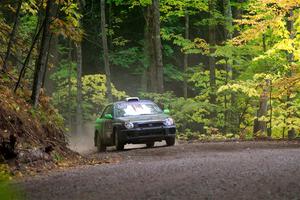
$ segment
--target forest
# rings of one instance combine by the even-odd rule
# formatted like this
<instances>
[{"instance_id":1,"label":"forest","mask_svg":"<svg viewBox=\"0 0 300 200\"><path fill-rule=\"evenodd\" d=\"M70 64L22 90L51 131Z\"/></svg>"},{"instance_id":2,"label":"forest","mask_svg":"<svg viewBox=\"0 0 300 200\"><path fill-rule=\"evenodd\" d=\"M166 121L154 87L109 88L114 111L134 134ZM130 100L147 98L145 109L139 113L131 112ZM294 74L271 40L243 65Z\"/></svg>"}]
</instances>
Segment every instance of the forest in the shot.
<instances>
[{"instance_id":1,"label":"forest","mask_svg":"<svg viewBox=\"0 0 300 200\"><path fill-rule=\"evenodd\" d=\"M46 121L51 121L46 114L41 114L45 104L52 106L55 113L59 113L55 118L72 133L85 134L83 124L94 121L96 117L108 103L132 96L153 100L164 108L168 108L177 125L179 138L184 140L195 139L205 140L214 139L281 139L298 137L300 128L300 68L299 64L300 54L300 0L115 0L0 0L0 81L1 87L5 86L14 94L29 104L28 112L39 116ZM17 111L24 108L15 106Z\"/></svg>"}]
</instances>

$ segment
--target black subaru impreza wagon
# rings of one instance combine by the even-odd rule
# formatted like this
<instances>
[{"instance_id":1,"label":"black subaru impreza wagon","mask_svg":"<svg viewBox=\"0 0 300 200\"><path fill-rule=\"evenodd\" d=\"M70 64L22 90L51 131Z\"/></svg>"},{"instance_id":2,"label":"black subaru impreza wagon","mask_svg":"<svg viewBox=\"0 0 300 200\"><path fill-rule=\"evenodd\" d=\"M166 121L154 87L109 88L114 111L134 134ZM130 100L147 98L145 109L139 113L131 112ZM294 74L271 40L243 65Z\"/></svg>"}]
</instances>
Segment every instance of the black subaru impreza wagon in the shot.
<instances>
[{"instance_id":1,"label":"black subaru impreza wagon","mask_svg":"<svg viewBox=\"0 0 300 200\"><path fill-rule=\"evenodd\" d=\"M149 100L140 100L136 97L126 98L126 101L122 101L116 102L107 106L102 113L96 120L94 141L95 145L99 151L105 151L107 146L116 146L116 150L123 150L125 144L146 144L149 148L154 146L154 142L165 140L167 145L171 146L175 144L176 127L173 119L169 115L169 110L162 111L156 104Z\"/></svg>"}]
</instances>

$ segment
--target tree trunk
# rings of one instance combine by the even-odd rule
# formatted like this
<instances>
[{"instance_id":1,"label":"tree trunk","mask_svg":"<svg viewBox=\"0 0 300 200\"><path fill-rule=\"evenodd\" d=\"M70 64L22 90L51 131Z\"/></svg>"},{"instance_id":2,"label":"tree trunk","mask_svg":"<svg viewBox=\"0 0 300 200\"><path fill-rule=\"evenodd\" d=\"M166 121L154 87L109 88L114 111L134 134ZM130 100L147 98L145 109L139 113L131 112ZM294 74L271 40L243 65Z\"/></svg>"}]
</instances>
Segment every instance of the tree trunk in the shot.
<instances>
[{"instance_id":1,"label":"tree trunk","mask_svg":"<svg viewBox=\"0 0 300 200\"><path fill-rule=\"evenodd\" d=\"M71 93L72 89L72 84L71 80L72 72L72 43L73 42L69 41L69 47L68 58L69 62L68 71L68 100L69 98L68 105L68 125L71 130L72 126L72 106L71 104L72 100L71 102L72 97Z\"/></svg>"},{"instance_id":2,"label":"tree trunk","mask_svg":"<svg viewBox=\"0 0 300 200\"><path fill-rule=\"evenodd\" d=\"M112 3L110 0L108 6L108 27L109 29L113 29L112 22L113 18L112 9ZM108 48L111 49L113 48L113 39L112 34L109 35L108 44Z\"/></svg>"},{"instance_id":3,"label":"tree trunk","mask_svg":"<svg viewBox=\"0 0 300 200\"><path fill-rule=\"evenodd\" d=\"M147 69L144 69L143 73L142 71L141 80L141 91L143 92L147 92L147 87L148 79L147 74L148 76Z\"/></svg>"},{"instance_id":4,"label":"tree trunk","mask_svg":"<svg viewBox=\"0 0 300 200\"><path fill-rule=\"evenodd\" d=\"M232 13L231 4L230 0L223 0L224 13L225 19L225 40L227 41L232 39L232 34L233 20ZM228 103L227 96L225 93L224 102L225 111L224 114L224 125L225 123L224 130L225 134L228 130L228 120L229 122L230 123L235 122L233 121L235 113L230 112L227 105ZM231 76L232 79L232 65L228 61L229 58L226 58L226 64L225 68L226 72L226 80L225 84L227 85ZM232 131L233 133L233 130L229 130Z\"/></svg>"},{"instance_id":5,"label":"tree trunk","mask_svg":"<svg viewBox=\"0 0 300 200\"><path fill-rule=\"evenodd\" d=\"M233 133L238 133L240 132L240 128L241 122L239 117L236 117L241 114L237 111L233 110L233 111L230 118L233 128ZM237 99L237 97L235 93L231 94L231 106L233 109L238 108ZM241 19L242 17L243 12L242 8L244 7L240 6L241 7L237 9L235 13L235 19ZM236 80L238 76L238 71L233 68L235 67L231 67L232 72L231 75L231 80ZM235 37L239 35L239 31L235 31L234 33L233 31L233 36ZM238 0L238 3L242 3L246 0ZM236 64L236 62L234 59L233 61L233 66L237 65Z\"/></svg>"},{"instance_id":6,"label":"tree trunk","mask_svg":"<svg viewBox=\"0 0 300 200\"><path fill-rule=\"evenodd\" d=\"M76 67L77 75L77 83L76 87L77 91L76 96L76 134L78 135L82 133L83 129L83 115L82 104L83 100L82 93L82 71L83 63L82 46L82 42L76 44L76 49L77 69ZM81 13L84 13L84 9L86 5L86 1L84 0L78 0L79 9L81 10Z\"/></svg>"},{"instance_id":7,"label":"tree trunk","mask_svg":"<svg viewBox=\"0 0 300 200\"><path fill-rule=\"evenodd\" d=\"M51 52L50 54L51 50L51 43L53 35L52 33L49 40L49 41L47 53L46 62L45 70L44 71L42 81L42 88L45 88L46 74L47 76L48 67L49 59Z\"/></svg>"},{"instance_id":8,"label":"tree trunk","mask_svg":"<svg viewBox=\"0 0 300 200\"><path fill-rule=\"evenodd\" d=\"M11 53L11 49L14 42L15 36L17 31L17 27L18 25L20 12L22 4L23 1L20 0L17 6L16 15L15 14L15 19L12 30L10 34L9 43L8 41L7 49L4 59L2 69L3 72L6 72L7 70L7 64L9 57Z\"/></svg>"},{"instance_id":9,"label":"tree trunk","mask_svg":"<svg viewBox=\"0 0 300 200\"><path fill-rule=\"evenodd\" d=\"M213 14L215 11L215 0L209 0L210 22L209 20L209 34L210 54L209 59L210 79L210 102L212 105L216 105L216 80L215 57L211 55L215 52L216 38L216 29L214 20L211 18L213 18ZM214 121L217 115L217 114L214 108L210 114L210 118Z\"/></svg>"},{"instance_id":10,"label":"tree trunk","mask_svg":"<svg viewBox=\"0 0 300 200\"><path fill-rule=\"evenodd\" d=\"M229 113L228 106L228 99L226 94L225 93L224 100L224 111L225 109L224 114L224 133L226 134L228 130L228 122L230 111ZM229 81L229 76L230 70L229 68L230 64L229 66L228 61L226 58L226 62L225 67L226 67L225 71L226 69L225 85L227 85Z\"/></svg>"},{"instance_id":11,"label":"tree trunk","mask_svg":"<svg viewBox=\"0 0 300 200\"><path fill-rule=\"evenodd\" d=\"M260 97L259 109L258 109L257 113L257 117L254 121L254 125L253 130L254 137L258 132L262 133L266 133L267 131L267 122L263 120L259 120L260 117L267 116L268 108L268 104L270 95L269 94L270 90L271 82L270 80L264 80L266 81L266 85L263 89L263 91ZM265 53L266 49L266 46L264 37L266 37L263 35L263 47Z\"/></svg>"},{"instance_id":12,"label":"tree trunk","mask_svg":"<svg viewBox=\"0 0 300 200\"><path fill-rule=\"evenodd\" d=\"M230 0L223 0L224 11L225 19L225 39L228 40L232 39L232 34L233 20L231 4Z\"/></svg>"},{"instance_id":13,"label":"tree trunk","mask_svg":"<svg viewBox=\"0 0 300 200\"><path fill-rule=\"evenodd\" d=\"M259 108L257 112L257 117L254 121L253 134L255 135L260 132L261 133L266 133L267 129L267 122L264 120L262 120L258 119L264 116L267 116L268 112L269 91L270 89L270 80L264 80L266 81L266 85L263 89L263 91L260 97L259 104Z\"/></svg>"},{"instance_id":14,"label":"tree trunk","mask_svg":"<svg viewBox=\"0 0 300 200\"><path fill-rule=\"evenodd\" d=\"M183 94L185 99L187 99L188 95L187 78L188 61L188 54L186 53L184 53L184 75L183 90ZM186 8L185 15L185 39L189 40L189 14L187 9Z\"/></svg>"},{"instance_id":15,"label":"tree trunk","mask_svg":"<svg viewBox=\"0 0 300 200\"><path fill-rule=\"evenodd\" d=\"M295 35L294 20L294 12L292 8L289 12L288 16L287 27L288 30L290 35L290 39L293 40L295 39ZM295 60L294 57L294 52L288 52L288 60L290 67L288 76L291 77L293 76L293 64ZM291 107L293 99L291 96L291 92L292 93L288 87L287 105L287 109L288 111L290 106ZM288 138L291 139L295 138L296 133L294 128L292 128L288 130ZM292 117L292 113L288 113L287 119L288 118ZM292 45L294 48L294 43Z\"/></svg>"},{"instance_id":16,"label":"tree trunk","mask_svg":"<svg viewBox=\"0 0 300 200\"><path fill-rule=\"evenodd\" d=\"M105 8L105 0L101 0L101 26L102 38L103 54L105 69L106 79L107 95L109 102L111 102L113 101L111 89L111 78L109 62L109 57L107 39L106 27Z\"/></svg>"},{"instance_id":17,"label":"tree trunk","mask_svg":"<svg viewBox=\"0 0 300 200\"><path fill-rule=\"evenodd\" d=\"M153 16L154 38L154 44L155 58L157 80L157 92L159 93L163 93L164 91L164 72L163 68L162 51L162 47L160 33L160 12L159 8L160 8L159 4L159 0L152 0L153 8Z\"/></svg>"},{"instance_id":18,"label":"tree trunk","mask_svg":"<svg viewBox=\"0 0 300 200\"><path fill-rule=\"evenodd\" d=\"M79 134L82 132L82 123L83 125L82 118L82 44L80 43L76 45L77 59L77 94L76 101L77 105L76 110L76 133Z\"/></svg>"},{"instance_id":19,"label":"tree trunk","mask_svg":"<svg viewBox=\"0 0 300 200\"><path fill-rule=\"evenodd\" d=\"M150 77L149 82L149 88L151 92L157 92L157 80L156 73L157 75L156 68L155 53L154 48L154 44L153 39L154 39L153 35L154 35L153 16L153 5L149 5L146 10L146 30L147 32L145 33L146 39L147 48L148 52L148 57L149 65L148 69L149 71L148 73Z\"/></svg>"},{"instance_id":20,"label":"tree trunk","mask_svg":"<svg viewBox=\"0 0 300 200\"><path fill-rule=\"evenodd\" d=\"M144 9L143 10L144 16L146 24L145 23L144 32L144 44L143 48L144 58L145 58L143 63L144 67L144 70L141 75L141 86L142 92L147 92L148 90L148 72L150 64L150 59L149 50L150 52L149 45L149 30L148 13L148 7Z\"/></svg>"},{"instance_id":21,"label":"tree trunk","mask_svg":"<svg viewBox=\"0 0 300 200\"><path fill-rule=\"evenodd\" d=\"M47 53L50 37L50 28L51 10L53 2L52 0L47 0L47 4L45 14L45 23L44 25L42 39L41 38L40 52L37 60L34 74L34 78L32 90L31 100L34 107L36 107L38 104L41 86L42 86L42 80L45 68L46 67Z\"/></svg>"}]
</instances>

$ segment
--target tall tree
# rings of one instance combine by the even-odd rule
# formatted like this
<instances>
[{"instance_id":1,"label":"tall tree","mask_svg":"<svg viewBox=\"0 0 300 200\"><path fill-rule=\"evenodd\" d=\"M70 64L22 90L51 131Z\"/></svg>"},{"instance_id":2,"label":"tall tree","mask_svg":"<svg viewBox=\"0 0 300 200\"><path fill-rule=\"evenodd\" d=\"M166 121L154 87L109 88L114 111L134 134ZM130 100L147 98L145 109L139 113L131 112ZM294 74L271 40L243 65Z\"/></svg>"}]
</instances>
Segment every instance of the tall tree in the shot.
<instances>
[{"instance_id":1,"label":"tall tree","mask_svg":"<svg viewBox=\"0 0 300 200\"><path fill-rule=\"evenodd\" d=\"M51 38L50 27L51 14L51 10L53 5L53 1L51 0L47 0L47 2L45 14L45 20L44 24L42 37L40 46L39 51L40 51L38 56L34 73L34 79L32 89L31 101L35 108L38 105L40 90L42 86L42 82L44 71L46 70L47 60L47 54L49 47L49 42Z\"/></svg>"},{"instance_id":2,"label":"tall tree","mask_svg":"<svg viewBox=\"0 0 300 200\"><path fill-rule=\"evenodd\" d=\"M188 95L187 77L187 76L186 72L187 74L188 64L188 54L186 53L184 53L184 79L183 90L184 98L187 99ZM188 40L189 38L189 14L187 9L186 7L185 14L185 39Z\"/></svg>"},{"instance_id":3,"label":"tall tree","mask_svg":"<svg viewBox=\"0 0 300 200\"><path fill-rule=\"evenodd\" d=\"M76 134L78 134L82 133L83 118L82 101L83 101L82 96L82 70L83 66L82 61L83 63L82 56L82 41L81 41L76 44L77 68L76 67L77 74L77 84L76 103ZM78 4L81 11L83 13L86 5L86 1L84 0L78 0ZM82 24L81 20L80 23L81 24Z\"/></svg>"},{"instance_id":4,"label":"tall tree","mask_svg":"<svg viewBox=\"0 0 300 200\"><path fill-rule=\"evenodd\" d=\"M289 33L289 37L292 42L292 45L294 49L295 30L294 23L295 23L294 14L294 8L290 9L287 16L287 29ZM293 76L293 67L295 59L294 52L292 51L290 52L288 52L288 62L290 66L289 73L288 71L288 76L291 77ZM290 88L288 88L287 97L287 110L289 110L289 108L292 104L293 98L292 100ZM294 128L290 128L288 131L288 138L291 139L295 137L296 133ZM291 113L288 113L288 118L291 117Z\"/></svg>"},{"instance_id":5,"label":"tall tree","mask_svg":"<svg viewBox=\"0 0 300 200\"><path fill-rule=\"evenodd\" d=\"M150 77L149 78L149 88L151 92L157 92L157 85L156 68L155 55L153 37L154 32L153 21L153 4L147 6L146 11L145 19L146 19L145 35L146 39L145 40L145 44L147 51L147 59L149 63L149 68L148 66L149 73L148 73Z\"/></svg>"},{"instance_id":6,"label":"tall tree","mask_svg":"<svg viewBox=\"0 0 300 200\"><path fill-rule=\"evenodd\" d=\"M147 44L149 64L150 86L150 90L153 92L163 93L164 89L164 72L163 67L162 48L160 32L160 11L159 0L152 0L152 3L147 7L146 14L146 28L145 30L149 32L144 35L148 38L146 40Z\"/></svg>"},{"instance_id":7,"label":"tall tree","mask_svg":"<svg viewBox=\"0 0 300 200\"><path fill-rule=\"evenodd\" d=\"M72 60L72 43L73 42L69 41L68 58L69 61L68 66L68 97L70 100L68 103L68 125L70 129L72 126L72 107L71 103L72 95L71 93L72 89L72 80L71 82L72 74L72 63L73 65Z\"/></svg>"},{"instance_id":8,"label":"tall tree","mask_svg":"<svg viewBox=\"0 0 300 200\"><path fill-rule=\"evenodd\" d=\"M268 110L269 94L271 86L271 80L267 79L265 81L266 84L263 87L263 91L261 95L260 95L258 108L256 117L254 121L253 132L254 136L255 135L258 133L265 134L267 131L267 123L265 119L261 119L259 118L266 117L268 113ZM263 52L266 52L267 47L266 46L265 39L265 35L263 32L262 36L263 44L262 43Z\"/></svg>"},{"instance_id":9,"label":"tall tree","mask_svg":"<svg viewBox=\"0 0 300 200\"><path fill-rule=\"evenodd\" d=\"M76 104L77 102L76 111L76 133L79 134L82 132L82 47L81 43L77 44L76 43L77 61L77 89Z\"/></svg>"},{"instance_id":10,"label":"tall tree","mask_svg":"<svg viewBox=\"0 0 300 200\"><path fill-rule=\"evenodd\" d=\"M226 12L228 16L229 17L230 13L232 16L232 20L229 19L231 18L226 18L228 19L226 20L230 28L231 23L233 23L233 18L237 19L238 20L242 18L243 11L243 7L241 5L245 0L240 0L236 1L240 4L240 6L237 7L234 17L233 16L231 4L229 8L229 5L230 1L228 0L228 3L225 4L227 8L226 10L228 10ZM241 121L240 120L238 116L237 118L237 113L233 110L230 114L230 120L233 127L234 127L233 130L234 133L238 133L240 126ZM233 80L237 79L238 75L238 73L236 69L232 67L235 66L237 64L236 60L233 60L232 62L231 71L231 75L230 79ZM233 109L237 108L237 97L235 93L232 93L231 96L231 106ZM239 35L239 31L237 30L232 30L232 35L228 35L228 31L225 32L226 35L234 37ZM229 9L231 9L231 13L230 10Z\"/></svg>"},{"instance_id":11,"label":"tall tree","mask_svg":"<svg viewBox=\"0 0 300 200\"><path fill-rule=\"evenodd\" d=\"M6 72L7 68L7 63L9 58L11 54L12 45L13 45L15 37L17 31L17 27L19 22L19 18L20 12L22 5L23 1L21 0L18 3L16 11L14 23L10 34L9 41L7 47L7 48L3 62L2 71L5 72Z\"/></svg>"},{"instance_id":12,"label":"tall tree","mask_svg":"<svg viewBox=\"0 0 300 200\"><path fill-rule=\"evenodd\" d=\"M233 23L232 9L231 5L231 1L229 0L223 0L224 13L225 21L225 39L228 40L232 39Z\"/></svg>"},{"instance_id":13,"label":"tall tree","mask_svg":"<svg viewBox=\"0 0 300 200\"><path fill-rule=\"evenodd\" d=\"M150 50L149 46L150 41L149 34L149 6L145 8L143 8L144 17L145 21L144 34L144 44L143 48L144 58L144 63L143 61L144 67L143 72L141 78L141 84L142 92L144 92L148 91L149 87L148 89L149 74L148 71L150 67L150 58L149 54L151 50Z\"/></svg>"},{"instance_id":14,"label":"tall tree","mask_svg":"<svg viewBox=\"0 0 300 200\"><path fill-rule=\"evenodd\" d=\"M154 0L152 1L153 9L153 15L154 15L153 19L154 35L154 43L155 59L157 78L157 92L159 93L163 93L164 91L164 72L163 67L162 48L160 32L160 11L159 0Z\"/></svg>"},{"instance_id":15,"label":"tall tree","mask_svg":"<svg viewBox=\"0 0 300 200\"><path fill-rule=\"evenodd\" d=\"M108 48L106 27L105 6L105 0L101 0L101 28L102 38L103 56L105 69L106 79L106 83L108 100L111 102L113 101L112 95L111 82L111 76L109 62L109 55Z\"/></svg>"},{"instance_id":16,"label":"tall tree","mask_svg":"<svg viewBox=\"0 0 300 200\"><path fill-rule=\"evenodd\" d=\"M215 58L212 54L215 52L216 38L216 27L215 23L216 23L214 18L215 12L216 1L214 0L209 0L209 10L210 16L208 28L210 30L208 31L209 37L209 43L210 47L209 52L210 52L209 59L210 79L210 102L212 105L216 105L216 63ZM214 108L213 108L210 114L211 119L215 119L217 114Z\"/></svg>"}]
</instances>

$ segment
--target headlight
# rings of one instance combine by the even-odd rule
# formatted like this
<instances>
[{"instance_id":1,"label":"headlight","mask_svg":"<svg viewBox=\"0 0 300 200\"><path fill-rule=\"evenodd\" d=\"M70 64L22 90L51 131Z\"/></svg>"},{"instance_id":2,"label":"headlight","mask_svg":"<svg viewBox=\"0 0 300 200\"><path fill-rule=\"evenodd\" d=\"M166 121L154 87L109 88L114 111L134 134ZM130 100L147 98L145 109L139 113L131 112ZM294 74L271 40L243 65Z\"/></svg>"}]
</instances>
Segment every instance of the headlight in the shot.
<instances>
[{"instance_id":1,"label":"headlight","mask_svg":"<svg viewBox=\"0 0 300 200\"><path fill-rule=\"evenodd\" d=\"M174 125L174 120L172 118L168 118L164 120L164 125L169 126Z\"/></svg>"},{"instance_id":2,"label":"headlight","mask_svg":"<svg viewBox=\"0 0 300 200\"><path fill-rule=\"evenodd\" d=\"M131 129L134 128L134 124L131 122L125 122L125 126L127 129Z\"/></svg>"}]
</instances>

